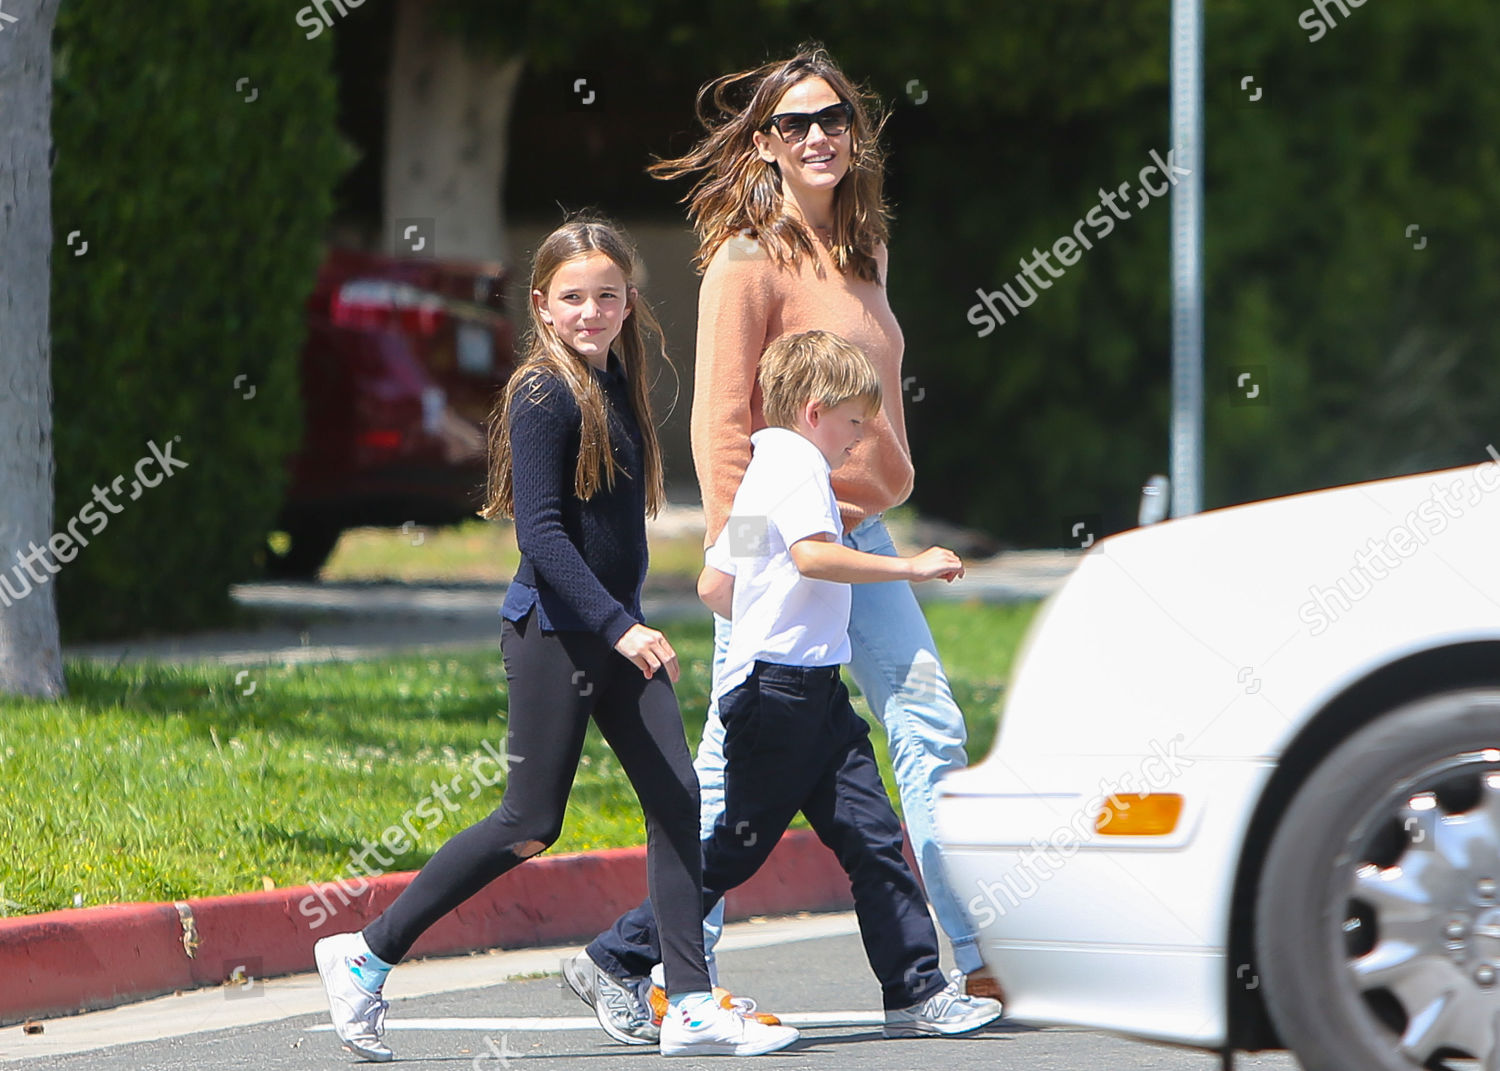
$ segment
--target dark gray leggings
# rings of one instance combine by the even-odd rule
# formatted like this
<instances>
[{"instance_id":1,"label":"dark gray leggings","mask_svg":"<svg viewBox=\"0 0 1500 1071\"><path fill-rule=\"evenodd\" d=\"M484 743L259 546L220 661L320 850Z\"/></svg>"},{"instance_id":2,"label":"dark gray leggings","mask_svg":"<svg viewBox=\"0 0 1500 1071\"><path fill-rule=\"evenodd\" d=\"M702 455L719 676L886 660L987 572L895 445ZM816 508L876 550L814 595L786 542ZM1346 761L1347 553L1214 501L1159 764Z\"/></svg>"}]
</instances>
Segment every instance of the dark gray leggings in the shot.
<instances>
[{"instance_id":1,"label":"dark gray leggings","mask_svg":"<svg viewBox=\"0 0 1500 1071\"><path fill-rule=\"evenodd\" d=\"M508 754L512 759L501 804L491 815L452 837L438 850L391 906L363 931L371 950L384 961L397 964L429 926L496 878L557 841L591 715L619 759L642 804L648 832L648 883L660 937L669 994L710 990L702 933L701 847L698 837L699 792L675 694L663 671L649 680L630 662L591 632L543 632L533 611L520 621L502 623L502 647L509 686Z\"/></svg>"}]
</instances>

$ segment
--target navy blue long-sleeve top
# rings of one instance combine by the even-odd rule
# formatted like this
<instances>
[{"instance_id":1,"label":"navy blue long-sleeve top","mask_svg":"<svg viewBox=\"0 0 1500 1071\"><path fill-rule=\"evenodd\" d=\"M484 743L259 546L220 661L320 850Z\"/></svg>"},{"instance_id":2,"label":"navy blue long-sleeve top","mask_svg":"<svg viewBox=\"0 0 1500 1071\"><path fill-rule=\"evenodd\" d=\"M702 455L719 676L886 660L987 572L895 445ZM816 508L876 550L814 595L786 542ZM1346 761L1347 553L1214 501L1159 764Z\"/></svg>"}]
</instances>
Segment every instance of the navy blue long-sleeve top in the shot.
<instances>
[{"instance_id":1,"label":"navy blue long-sleeve top","mask_svg":"<svg viewBox=\"0 0 1500 1071\"><path fill-rule=\"evenodd\" d=\"M645 518L644 453L640 429L630 406L628 382L617 356L610 352L607 370L590 369L604 393L612 452L621 469L615 473L613 489L604 482L588 501L580 501L574 489L581 434L581 412L565 382L543 373L539 391L518 391L510 410L515 532L522 558L501 610L504 617L517 622L535 606L541 628L552 631L582 630L598 634L612 646L631 626L643 620L639 599L648 564Z\"/></svg>"}]
</instances>

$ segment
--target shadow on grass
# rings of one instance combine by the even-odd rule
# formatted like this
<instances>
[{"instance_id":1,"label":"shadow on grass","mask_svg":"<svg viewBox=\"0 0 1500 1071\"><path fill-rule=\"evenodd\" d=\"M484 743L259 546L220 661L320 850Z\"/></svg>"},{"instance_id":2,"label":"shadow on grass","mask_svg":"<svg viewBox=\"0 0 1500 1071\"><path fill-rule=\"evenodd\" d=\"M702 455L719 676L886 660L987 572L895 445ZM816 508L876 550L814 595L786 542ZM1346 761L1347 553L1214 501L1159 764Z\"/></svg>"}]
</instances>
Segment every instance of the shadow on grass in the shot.
<instances>
[{"instance_id":1,"label":"shadow on grass","mask_svg":"<svg viewBox=\"0 0 1500 1071\"><path fill-rule=\"evenodd\" d=\"M464 828L464 824L446 823L426 831L417 826L424 842L431 841L423 850L414 846L405 853L393 856L379 841L386 828L401 828L401 814L395 814L388 826L370 830L364 835L352 835L348 838L331 836L307 830L289 830L273 823L264 827L263 839L303 850L312 858L327 858L345 863L333 874L312 879L321 883L335 881L347 877L377 876L381 874L420 870L447 839ZM363 854L363 864L355 864Z\"/></svg>"}]
</instances>

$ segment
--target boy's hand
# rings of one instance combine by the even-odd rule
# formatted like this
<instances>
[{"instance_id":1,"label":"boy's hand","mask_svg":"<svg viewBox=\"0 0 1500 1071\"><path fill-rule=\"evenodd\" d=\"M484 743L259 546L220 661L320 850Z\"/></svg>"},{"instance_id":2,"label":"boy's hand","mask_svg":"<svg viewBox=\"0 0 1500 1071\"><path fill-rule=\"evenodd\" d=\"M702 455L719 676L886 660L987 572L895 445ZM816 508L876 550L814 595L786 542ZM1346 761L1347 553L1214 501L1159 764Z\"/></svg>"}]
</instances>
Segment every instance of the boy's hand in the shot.
<instances>
[{"instance_id":1,"label":"boy's hand","mask_svg":"<svg viewBox=\"0 0 1500 1071\"><path fill-rule=\"evenodd\" d=\"M630 628L615 644L615 649L639 668L647 678L653 677L660 668L666 667L669 680L675 684L680 678L680 670L676 653L661 632L638 623Z\"/></svg>"},{"instance_id":2,"label":"boy's hand","mask_svg":"<svg viewBox=\"0 0 1500 1071\"><path fill-rule=\"evenodd\" d=\"M950 550L938 547L932 547L906 559L911 565L913 582L941 579L950 582L964 575L964 568L960 557Z\"/></svg>"}]
</instances>

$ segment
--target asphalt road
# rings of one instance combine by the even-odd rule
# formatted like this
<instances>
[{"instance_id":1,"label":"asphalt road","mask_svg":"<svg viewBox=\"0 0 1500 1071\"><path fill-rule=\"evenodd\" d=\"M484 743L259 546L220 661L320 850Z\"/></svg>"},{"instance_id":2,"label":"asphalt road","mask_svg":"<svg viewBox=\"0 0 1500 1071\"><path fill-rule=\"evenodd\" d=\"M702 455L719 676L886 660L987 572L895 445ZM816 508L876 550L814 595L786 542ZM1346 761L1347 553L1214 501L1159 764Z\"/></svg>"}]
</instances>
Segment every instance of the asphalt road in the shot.
<instances>
[{"instance_id":1,"label":"asphalt road","mask_svg":"<svg viewBox=\"0 0 1500 1071\"><path fill-rule=\"evenodd\" d=\"M760 1058L769 1071L904 1071L941 1067L946 1071L1020 1067L1032 1071L1217 1071L1218 1057L1071 1029L1036 1029L1004 1021L967 1038L888 1041L879 1036L879 995L849 915L827 915L732 926L722 949L721 976L737 993L750 994L803 1030L802 1040L782 1053ZM723 1058L679 1059L663 1065L654 1048L628 1048L612 1043L556 974L561 950L547 949L403 964L386 987L392 1002L387 1035L401 1065L460 1071L500 1071L537 1059L552 1071L595 1071L616 1067L723 1068L733 1062ZM0 1062L19 1071L191 1071L250 1068L295 1071L363 1066L342 1051L330 1031L315 975L257 982L244 992L203 991L47 1023L41 1035L24 1035L19 1027L0 1029ZM1239 1058L1239 1071L1293 1071L1297 1064L1283 1053Z\"/></svg>"}]
</instances>

